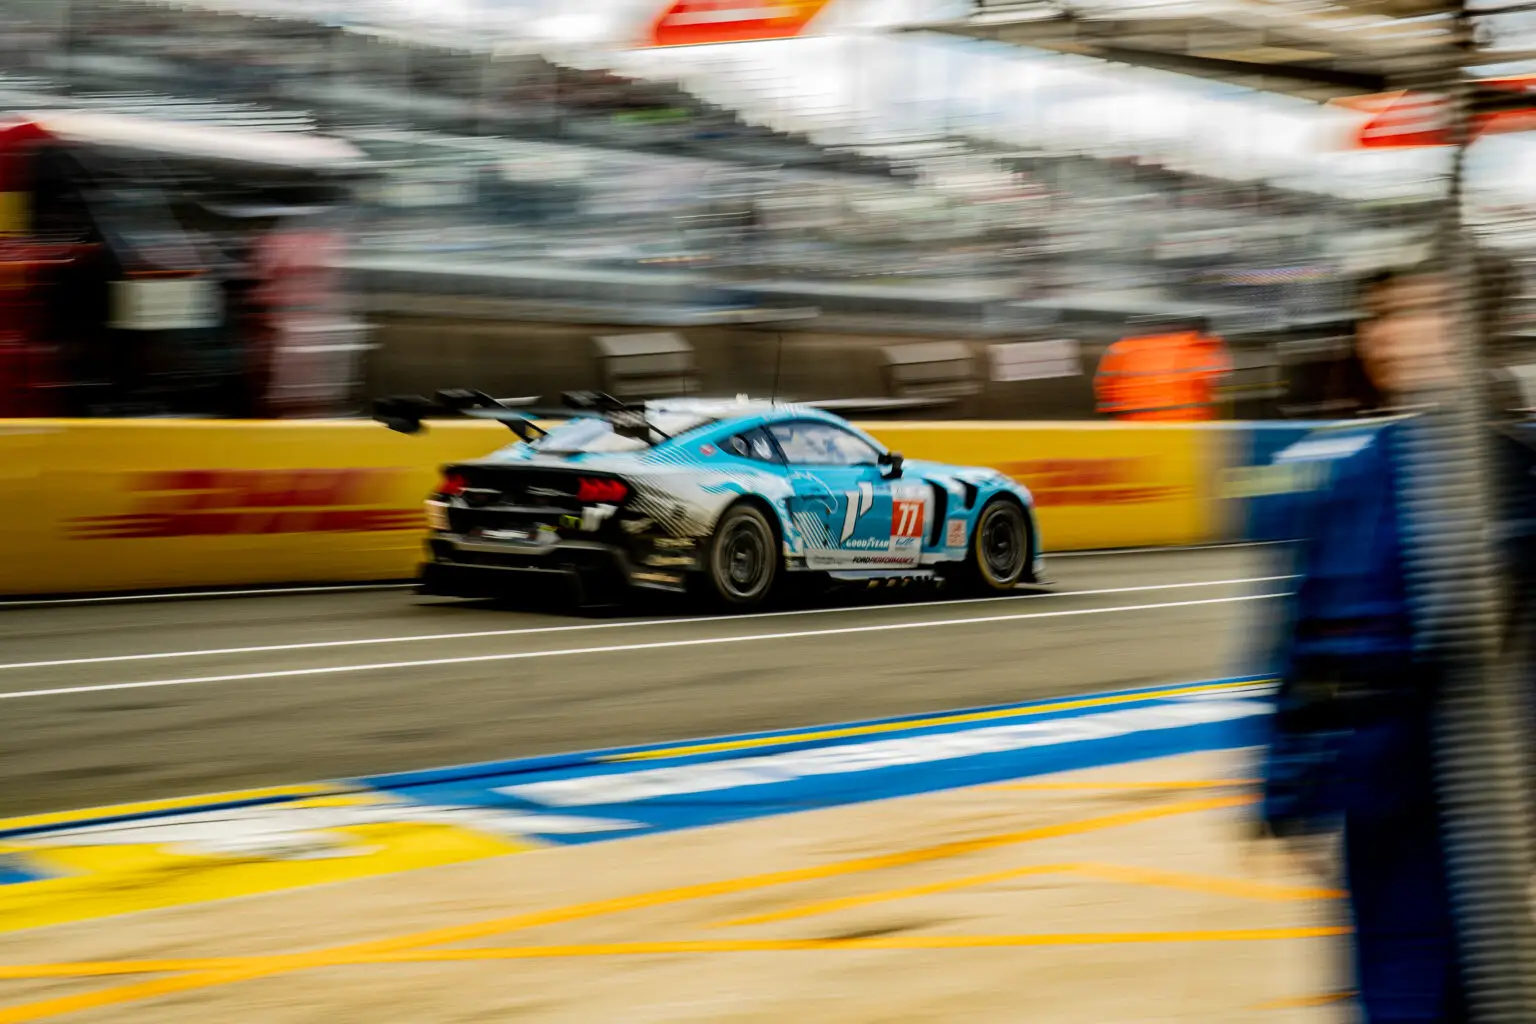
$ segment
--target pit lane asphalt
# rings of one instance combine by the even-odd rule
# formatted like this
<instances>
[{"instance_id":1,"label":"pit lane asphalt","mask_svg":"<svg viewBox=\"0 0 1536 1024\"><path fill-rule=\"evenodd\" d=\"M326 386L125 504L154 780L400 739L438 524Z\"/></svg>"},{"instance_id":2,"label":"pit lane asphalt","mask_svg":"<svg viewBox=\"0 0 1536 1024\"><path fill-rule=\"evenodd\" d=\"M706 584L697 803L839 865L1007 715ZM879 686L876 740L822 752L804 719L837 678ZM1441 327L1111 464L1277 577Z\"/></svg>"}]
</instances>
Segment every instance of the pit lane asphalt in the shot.
<instances>
[{"instance_id":1,"label":"pit lane asphalt","mask_svg":"<svg viewBox=\"0 0 1536 1024\"><path fill-rule=\"evenodd\" d=\"M1268 548L1233 548L1061 557L1050 562L1053 587L985 601L944 600L916 587L898 598L864 596L805 601L779 613L729 617L698 616L652 601L621 614L595 617L420 597L401 589L5 609L0 614L0 816L474 761L923 712L1250 672L1254 642L1277 603L1258 596L1287 590Z\"/></svg>"}]
</instances>

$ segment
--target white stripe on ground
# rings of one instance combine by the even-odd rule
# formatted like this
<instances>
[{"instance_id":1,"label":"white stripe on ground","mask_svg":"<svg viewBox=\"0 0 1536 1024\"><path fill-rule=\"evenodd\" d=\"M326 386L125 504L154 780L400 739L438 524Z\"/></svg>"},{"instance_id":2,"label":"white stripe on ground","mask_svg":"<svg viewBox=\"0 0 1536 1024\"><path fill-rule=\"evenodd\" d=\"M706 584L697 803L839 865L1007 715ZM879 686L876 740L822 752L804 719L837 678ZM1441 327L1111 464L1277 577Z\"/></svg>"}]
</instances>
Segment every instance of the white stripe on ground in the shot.
<instances>
[{"instance_id":1,"label":"white stripe on ground","mask_svg":"<svg viewBox=\"0 0 1536 1024\"><path fill-rule=\"evenodd\" d=\"M1075 591L1018 594L994 597L943 600L900 604L806 609L708 617L641 620L449 633L349 639L345 640L117 655L0 664L0 670L36 669L208 656L222 656L324 649L387 644L489 638L622 628L648 628L689 623L702 624L806 615L955 606L1002 601L1089 596L1216 586L1276 582L1295 578L1291 576L1269 576L1223 580L1187 582Z\"/></svg>"},{"instance_id":2,"label":"white stripe on ground","mask_svg":"<svg viewBox=\"0 0 1536 1024\"><path fill-rule=\"evenodd\" d=\"M370 583L300 586L279 586L234 590L157 592L70 597L54 597L44 596L0 601L0 608L44 608L55 606L187 600L204 598L243 597L327 592L412 589L417 583ZM1175 547L1155 546L1057 552L1046 555L1049 560L1064 558L1105 557L1123 555L1192 552L1274 546L1284 543L1275 541L1248 541L1179 546Z\"/></svg>"},{"instance_id":3,"label":"white stripe on ground","mask_svg":"<svg viewBox=\"0 0 1536 1024\"><path fill-rule=\"evenodd\" d=\"M858 626L816 630L687 639L606 646L529 651L396 662L359 664L77 686L0 693L0 700L192 685L331 675L358 672L422 668L717 645L972 625L1011 621L1147 611L1275 599L1285 594L1259 594L1153 604L1065 610Z\"/></svg>"},{"instance_id":4,"label":"white stripe on ground","mask_svg":"<svg viewBox=\"0 0 1536 1024\"><path fill-rule=\"evenodd\" d=\"M1151 546L1048 552L1043 556L1047 562L1063 558L1085 558L1152 554L1234 550L1258 547L1274 547L1286 545L1287 541L1254 541L1222 542L1204 544L1173 546Z\"/></svg>"},{"instance_id":5,"label":"white stripe on ground","mask_svg":"<svg viewBox=\"0 0 1536 1024\"><path fill-rule=\"evenodd\" d=\"M387 583L383 584L343 584L294 587L276 587L235 590L172 592L164 593L104 595L60 598L44 597L0 601L0 608L20 608L43 609L56 606L184 600L219 597L278 596L292 594L409 589L414 588L415 583Z\"/></svg>"}]
</instances>

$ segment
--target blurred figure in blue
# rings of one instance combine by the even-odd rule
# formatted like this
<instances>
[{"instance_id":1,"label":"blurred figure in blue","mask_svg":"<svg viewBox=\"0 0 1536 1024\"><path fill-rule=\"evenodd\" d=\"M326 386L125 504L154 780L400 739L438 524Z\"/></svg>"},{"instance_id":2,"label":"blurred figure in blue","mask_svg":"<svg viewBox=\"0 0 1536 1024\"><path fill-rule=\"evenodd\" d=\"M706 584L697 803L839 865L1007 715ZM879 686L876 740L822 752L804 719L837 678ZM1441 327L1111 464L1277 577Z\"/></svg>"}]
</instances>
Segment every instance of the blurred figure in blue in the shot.
<instances>
[{"instance_id":1,"label":"blurred figure in blue","mask_svg":"<svg viewBox=\"0 0 1536 1024\"><path fill-rule=\"evenodd\" d=\"M1263 824L1271 834L1286 837L1326 834L1342 827L1343 869L1354 923L1353 968L1364 1018L1372 1024L1467 1020L1435 785L1432 734L1438 675L1433 653L1416 648L1405 571L1405 451L1407 435L1435 413L1429 398L1453 379L1442 288L1431 274L1385 273L1367 282L1362 293L1365 316L1356 332L1357 399L1369 418L1316 431L1277 456L1277 461L1303 465L1320 486L1297 497L1291 529L1300 583L1288 607L1279 660L1281 685L1264 775Z\"/></svg>"}]
</instances>

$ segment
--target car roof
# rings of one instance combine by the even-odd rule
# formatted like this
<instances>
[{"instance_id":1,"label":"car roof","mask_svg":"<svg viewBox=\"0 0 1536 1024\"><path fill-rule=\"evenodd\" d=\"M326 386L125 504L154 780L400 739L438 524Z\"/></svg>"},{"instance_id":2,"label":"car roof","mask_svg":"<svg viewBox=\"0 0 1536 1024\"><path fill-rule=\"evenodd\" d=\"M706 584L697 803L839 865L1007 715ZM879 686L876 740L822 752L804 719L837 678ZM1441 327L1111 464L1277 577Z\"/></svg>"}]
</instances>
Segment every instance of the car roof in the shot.
<instances>
[{"instance_id":1,"label":"car roof","mask_svg":"<svg viewBox=\"0 0 1536 1024\"><path fill-rule=\"evenodd\" d=\"M815 406L772 400L755 400L743 397L735 400L683 399L648 402L646 407L648 411L693 412L710 421L700 425L710 436L719 437L791 420L810 420L830 424L853 434L881 451L887 450L880 441L838 414Z\"/></svg>"},{"instance_id":2,"label":"car roof","mask_svg":"<svg viewBox=\"0 0 1536 1024\"><path fill-rule=\"evenodd\" d=\"M807 417L837 421L842 419L815 407L769 399L754 399L742 395L732 399L708 398L678 398L651 400L644 403L647 411L659 413L688 413L723 421L760 417L766 420Z\"/></svg>"}]
</instances>

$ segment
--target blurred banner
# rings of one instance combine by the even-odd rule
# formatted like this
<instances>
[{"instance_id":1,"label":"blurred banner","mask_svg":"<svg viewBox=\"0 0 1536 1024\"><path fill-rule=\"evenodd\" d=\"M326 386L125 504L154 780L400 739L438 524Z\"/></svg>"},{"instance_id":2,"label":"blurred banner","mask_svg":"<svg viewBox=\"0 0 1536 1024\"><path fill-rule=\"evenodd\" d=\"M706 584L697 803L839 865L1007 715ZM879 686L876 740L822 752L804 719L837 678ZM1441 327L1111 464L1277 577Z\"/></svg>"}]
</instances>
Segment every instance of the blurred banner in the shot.
<instances>
[{"instance_id":1,"label":"blurred banner","mask_svg":"<svg viewBox=\"0 0 1536 1024\"><path fill-rule=\"evenodd\" d=\"M510 440L500 425L438 422L420 436L406 438L368 421L216 421L8 420L0 429L0 594L29 594L409 578L415 570L422 538L422 502L443 463L484 455ZM1277 539L1284 496L1313 485L1292 466L1271 464L1278 453L1326 424L1056 424L971 422L866 424L866 429L906 457L992 467L1028 485L1036 499L1045 551L1057 551Z\"/></svg>"},{"instance_id":2,"label":"blurred banner","mask_svg":"<svg viewBox=\"0 0 1536 1024\"><path fill-rule=\"evenodd\" d=\"M1295 495L1315 488L1322 482L1317 464L1275 460L1278 455L1330 426L1327 422L1235 423L1221 431L1222 456L1215 488L1223 518L1223 535L1248 540L1288 540L1288 528L1294 521Z\"/></svg>"},{"instance_id":3,"label":"blurred banner","mask_svg":"<svg viewBox=\"0 0 1536 1024\"><path fill-rule=\"evenodd\" d=\"M798 37L830 0L674 0L651 25L649 34L643 45L649 47L666 47L774 40Z\"/></svg>"},{"instance_id":4,"label":"blurred banner","mask_svg":"<svg viewBox=\"0 0 1536 1024\"><path fill-rule=\"evenodd\" d=\"M1365 115L1365 119L1353 132L1349 140L1350 148L1369 149L1450 146L1449 104L1445 96L1399 90L1390 92L1337 98L1331 101L1333 105ZM1536 75L1519 74L1477 79L1477 96L1484 104L1500 108L1484 110L1473 115L1468 126L1470 137L1531 131L1536 124Z\"/></svg>"}]
</instances>

